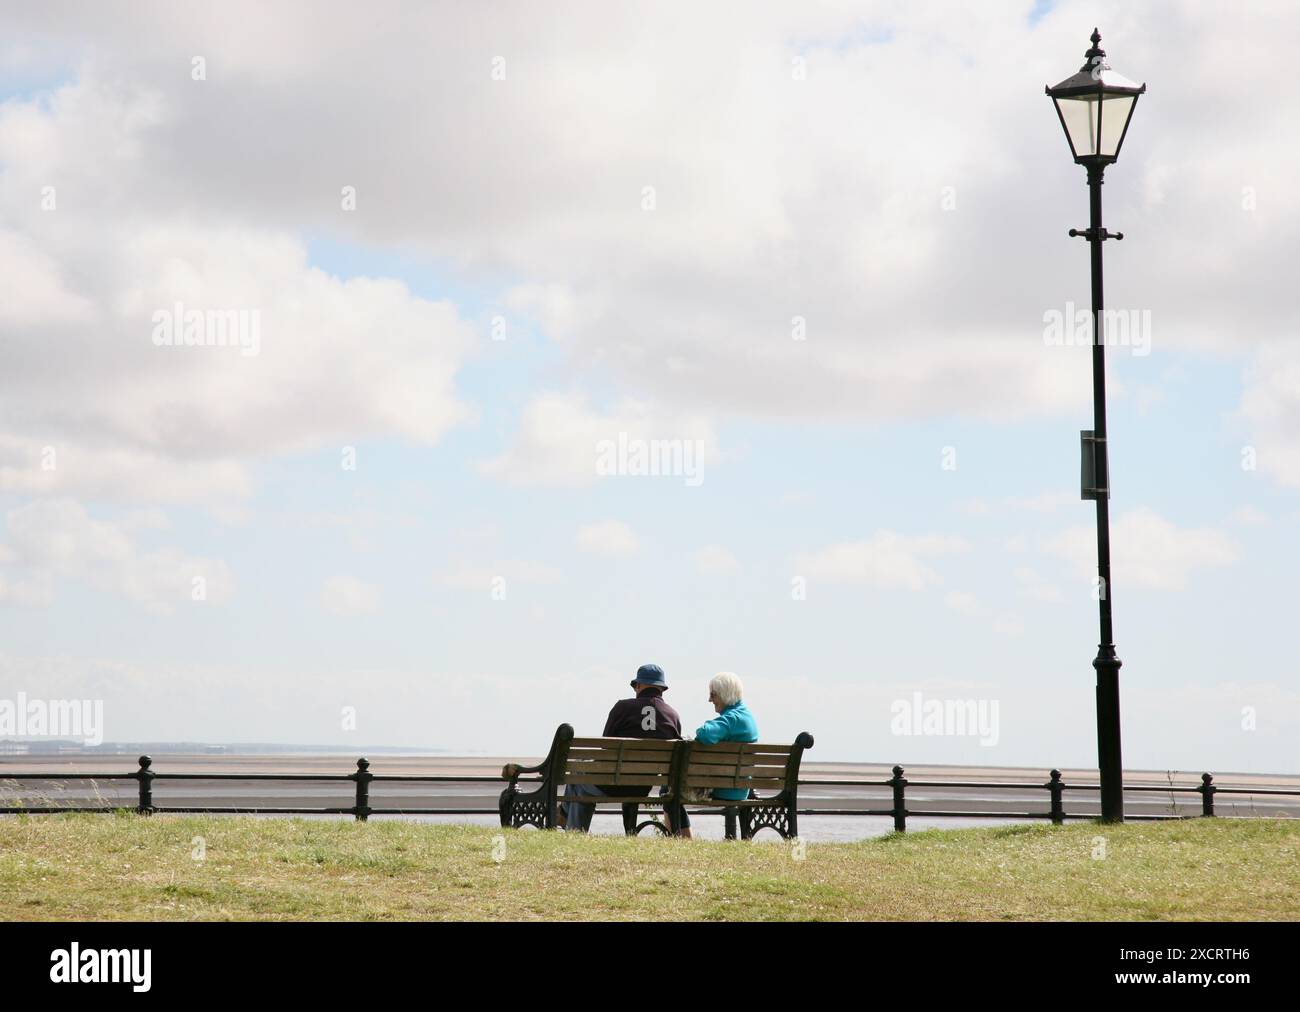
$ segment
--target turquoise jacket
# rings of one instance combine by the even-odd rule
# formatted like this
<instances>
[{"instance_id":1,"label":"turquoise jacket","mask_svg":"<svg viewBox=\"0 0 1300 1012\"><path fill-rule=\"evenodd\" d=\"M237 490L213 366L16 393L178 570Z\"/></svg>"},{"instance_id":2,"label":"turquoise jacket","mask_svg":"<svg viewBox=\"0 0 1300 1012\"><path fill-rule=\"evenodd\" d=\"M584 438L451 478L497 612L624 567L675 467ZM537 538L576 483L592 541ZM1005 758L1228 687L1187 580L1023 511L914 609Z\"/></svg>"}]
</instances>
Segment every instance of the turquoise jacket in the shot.
<instances>
[{"instance_id":1,"label":"turquoise jacket","mask_svg":"<svg viewBox=\"0 0 1300 1012\"><path fill-rule=\"evenodd\" d=\"M695 740L703 744L715 744L721 742L758 742L758 731L756 722L742 700L726 708L717 716L699 727L695 733ZM741 800L748 797L749 789L717 788L712 792L713 798L721 800Z\"/></svg>"}]
</instances>

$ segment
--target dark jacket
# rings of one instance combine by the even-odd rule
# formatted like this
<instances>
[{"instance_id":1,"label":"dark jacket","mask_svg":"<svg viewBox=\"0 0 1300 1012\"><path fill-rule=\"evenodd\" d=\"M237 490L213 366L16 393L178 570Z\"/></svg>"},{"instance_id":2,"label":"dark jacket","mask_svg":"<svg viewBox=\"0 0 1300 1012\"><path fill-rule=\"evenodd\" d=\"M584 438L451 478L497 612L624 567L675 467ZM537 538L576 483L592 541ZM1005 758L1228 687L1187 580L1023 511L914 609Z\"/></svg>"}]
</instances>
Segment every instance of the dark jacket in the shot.
<instances>
[{"instance_id":1,"label":"dark jacket","mask_svg":"<svg viewBox=\"0 0 1300 1012\"><path fill-rule=\"evenodd\" d=\"M639 696L618 701L610 711L603 733L606 737L651 738L666 740L676 740L681 738L681 723L677 711L662 699L663 690L656 687L644 688Z\"/></svg>"},{"instance_id":2,"label":"dark jacket","mask_svg":"<svg viewBox=\"0 0 1300 1012\"><path fill-rule=\"evenodd\" d=\"M603 737L649 738L668 740L676 740L682 738L680 719L677 711L662 699L663 689L648 686L636 697L618 701L611 709L603 733ZM649 795L651 787L628 785L620 786L600 785L605 794L634 797L644 797Z\"/></svg>"}]
</instances>

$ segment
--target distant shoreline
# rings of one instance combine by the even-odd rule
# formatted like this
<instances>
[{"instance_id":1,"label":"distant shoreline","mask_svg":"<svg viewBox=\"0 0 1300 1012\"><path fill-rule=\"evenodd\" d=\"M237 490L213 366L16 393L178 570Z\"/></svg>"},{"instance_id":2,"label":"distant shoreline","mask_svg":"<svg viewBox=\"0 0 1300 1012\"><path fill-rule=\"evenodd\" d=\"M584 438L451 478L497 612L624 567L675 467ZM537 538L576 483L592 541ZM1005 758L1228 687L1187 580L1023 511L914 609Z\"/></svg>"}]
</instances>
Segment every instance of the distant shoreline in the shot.
<instances>
[{"instance_id":1,"label":"distant shoreline","mask_svg":"<svg viewBox=\"0 0 1300 1012\"><path fill-rule=\"evenodd\" d=\"M422 756L452 755L450 750L419 746L275 744L268 743L142 742L108 742L94 746L87 746L73 739L6 739L0 739L0 754L61 755L118 755L147 753L201 755L248 755L281 754L310 755L377 753ZM483 754L462 752L456 754L465 755Z\"/></svg>"}]
</instances>

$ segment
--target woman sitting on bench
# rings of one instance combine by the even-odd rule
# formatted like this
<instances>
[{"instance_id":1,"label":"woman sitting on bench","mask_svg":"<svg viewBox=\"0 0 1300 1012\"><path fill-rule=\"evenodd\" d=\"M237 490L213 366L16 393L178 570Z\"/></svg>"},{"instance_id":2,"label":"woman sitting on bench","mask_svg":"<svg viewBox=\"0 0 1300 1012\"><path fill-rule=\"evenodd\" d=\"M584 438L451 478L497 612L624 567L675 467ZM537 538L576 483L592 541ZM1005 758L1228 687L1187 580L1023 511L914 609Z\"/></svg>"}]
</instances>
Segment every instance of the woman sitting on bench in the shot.
<instances>
[{"instance_id":1,"label":"woman sitting on bench","mask_svg":"<svg viewBox=\"0 0 1300 1012\"><path fill-rule=\"evenodd\" d=\"M721 742L755 743L759 737L756 722L743 700L743 686L740 679L733 672L720 672L709 681L709 700L718 715L700 726L695 733L695 740L703 744L715 744ZM670 831L686 838L691 837L689 816L681 805L675 806L680 816L680 826L674 828L672 811L665 811L665 819ZM748 798L751 792L744 788L716 788L711 793L712 798L719 800L742 800Z\"/></svg>"}]
</instances>

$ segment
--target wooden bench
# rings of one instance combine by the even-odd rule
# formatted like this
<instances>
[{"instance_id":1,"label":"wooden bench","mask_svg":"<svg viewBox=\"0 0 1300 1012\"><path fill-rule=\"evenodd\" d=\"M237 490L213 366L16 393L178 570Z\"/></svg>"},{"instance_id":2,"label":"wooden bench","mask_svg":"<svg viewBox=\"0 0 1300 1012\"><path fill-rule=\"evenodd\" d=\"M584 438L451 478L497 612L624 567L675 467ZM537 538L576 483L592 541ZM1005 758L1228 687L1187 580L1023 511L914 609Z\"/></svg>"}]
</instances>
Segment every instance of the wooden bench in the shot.
<instances>
[{"instance_id":1,"label":"wooden bench","mask_svg":"<svg viewBox=\"0 0 1300 1012\"><path fill-rule=\"evenodd\" d=\"M558 805L563 803L563 787L571 782L598 785L614 793L571 799L586 804L622 804L625 833L634 835L650 825L666 832L661 822L637 822L640 806L663 807L683 799L693 807L724 809L728 839L735 839L737 821L742 839L751 839L761 828L771 828L787 839L797 835L797 786L802 753L813 745L813 737L805 731L789 746L743 743L705 745L690 741L614 738L575 738L572 726L563 723L557 730L548 756L536 766L527 767L509 762L501 773L508 783L499 800L501 826L518 828L527 825L550 829L557 826ZM741 800L714 799L706 793L718 788L749 790L750 796ZM520 775L538 773L542 777L535 790L520 790Z\"/></svg>"}]
</instances>

